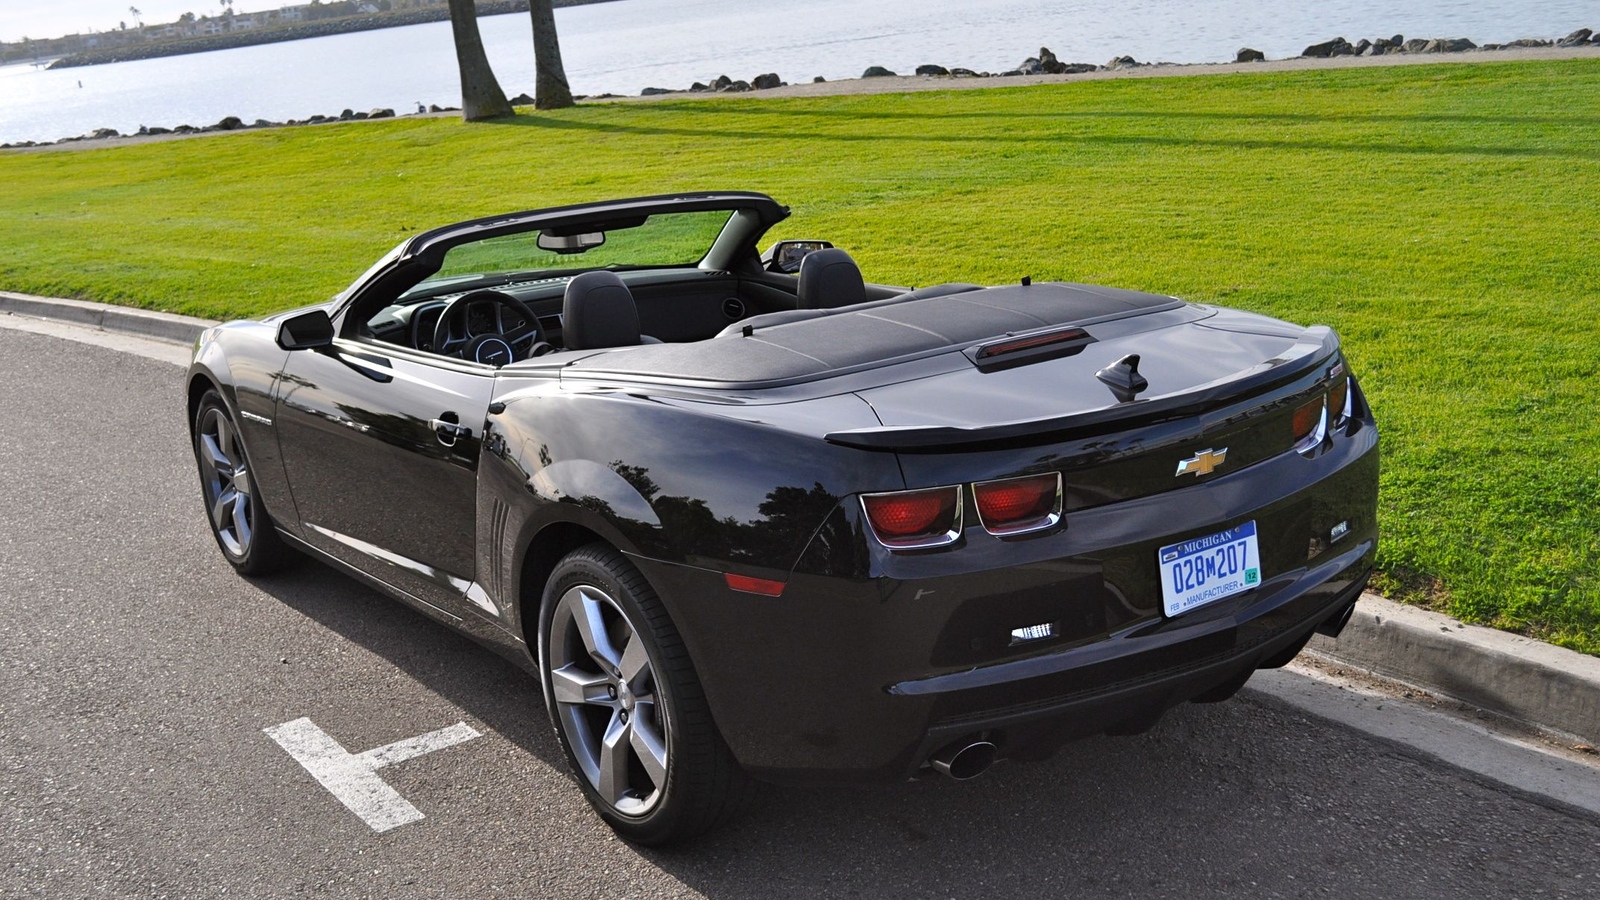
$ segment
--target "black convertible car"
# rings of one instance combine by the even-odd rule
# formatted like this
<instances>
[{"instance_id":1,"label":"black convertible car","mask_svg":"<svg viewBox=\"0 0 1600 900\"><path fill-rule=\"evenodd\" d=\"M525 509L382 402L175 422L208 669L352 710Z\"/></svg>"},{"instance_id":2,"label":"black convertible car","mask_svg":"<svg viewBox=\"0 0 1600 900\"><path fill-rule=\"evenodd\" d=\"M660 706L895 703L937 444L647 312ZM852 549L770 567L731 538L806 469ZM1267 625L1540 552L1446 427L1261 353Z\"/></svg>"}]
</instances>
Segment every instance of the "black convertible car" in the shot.
<instances>
[{"instance_id":1,"label":"black convertible car","mask_svg":"<svg viewBox=\"0 0 1600 900\"><path fill-rule=\"evenodd\" d=\"M755 779L891 781L930 771L971 778L998 758L1039 759L1076 736L1141 732L1174 704L1228 698L1259 668L1286 664L1316 631L1337 633L1367 579L1376 548L1377 428L1332 331L1162 296L1070 283L946 284L916 290L866 283L849 255L823 241L758 242L789 211L761 193L681 194L524 212L450 225L408 238L329 303L203 333L186 384L203 497L222 553L243 574L264 573L299 552L323 561L496 648L540 677L551 719L588 801L625 838L656 844L705 830L737 811Z\"/></svg>"}]
</instances>

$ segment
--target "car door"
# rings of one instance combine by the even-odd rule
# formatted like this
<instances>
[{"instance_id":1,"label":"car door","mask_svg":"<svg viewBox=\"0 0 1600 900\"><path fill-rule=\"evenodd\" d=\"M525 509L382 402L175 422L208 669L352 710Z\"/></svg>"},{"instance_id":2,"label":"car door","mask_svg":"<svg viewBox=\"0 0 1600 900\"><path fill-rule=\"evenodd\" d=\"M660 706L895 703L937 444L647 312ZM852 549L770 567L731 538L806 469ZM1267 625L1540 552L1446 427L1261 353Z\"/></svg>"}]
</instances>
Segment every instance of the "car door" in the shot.
<instances>
[{"instance_id":1,"label":"car door","mask_svg":"<svg viewBox=\"0 0 1600 900\"><path fill-rule=\"evenodd\" d=\"M367 342L336 338L331 348L291 353L279 380L276 414L282 458L305 541L455 616L474 606L464 600L475 578L476 482L483 427L494 382L493 368Z\"/></svg>"}]
</instances>

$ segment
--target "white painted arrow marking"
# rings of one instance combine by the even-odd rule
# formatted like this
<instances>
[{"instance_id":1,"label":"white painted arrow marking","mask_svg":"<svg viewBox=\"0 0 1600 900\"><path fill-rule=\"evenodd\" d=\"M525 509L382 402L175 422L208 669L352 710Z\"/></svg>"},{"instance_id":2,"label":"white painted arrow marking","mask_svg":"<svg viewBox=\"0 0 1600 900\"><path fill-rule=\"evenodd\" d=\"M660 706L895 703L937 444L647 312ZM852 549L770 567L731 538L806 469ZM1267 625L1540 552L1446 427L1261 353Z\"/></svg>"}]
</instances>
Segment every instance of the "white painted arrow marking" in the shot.
<instances>
[{"instance_id":1,"label":"white painted arrow marking","mask_svg":"<svg viewBox=\"0 0 1600 900\"><path fill-rule=\"evenodd\" d=\"M352 754L307 717L262 729L310 773L320 784L376 831L381 833L421 818L425 816L376 774L376 770L479 737L481 733L464 722L357 754Z\"/></svg>"}]
</instances>

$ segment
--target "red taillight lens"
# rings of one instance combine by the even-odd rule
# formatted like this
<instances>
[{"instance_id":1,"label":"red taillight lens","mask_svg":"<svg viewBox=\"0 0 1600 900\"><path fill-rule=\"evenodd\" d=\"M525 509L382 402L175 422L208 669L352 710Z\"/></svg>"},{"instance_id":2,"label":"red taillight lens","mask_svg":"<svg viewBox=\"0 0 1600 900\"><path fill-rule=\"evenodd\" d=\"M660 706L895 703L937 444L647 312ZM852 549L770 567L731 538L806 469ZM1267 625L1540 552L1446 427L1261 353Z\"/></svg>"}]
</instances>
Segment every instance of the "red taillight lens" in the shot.
<instances>
[{"instance_id":1,"label":"red taillight lens","mask_svg":"<svg viewBox=\"0 0 1600 900\"><path fill-rule=\"evenodd\" d=\"M1292 416L1292 430L1295 450L1303 452L1321 441L1324 428L1324 415L1326 404L1326 396L1321 396L1295 410Z\"/></svg>"},{"instance_id":2,"label":"red taillight lens","mask_svg":"<svg viewBox=\"0 0 1600 900\"><path fill-rule=\"evenodd\" d=\"M1045 475L1024 477L974 484L974 494L980 518L986 530L998 534L1010 533L1053 525L1059 516L1060 476L1056 472Z\"/></svg>"},{"instance_id":3,"label":"red taillight lens","mask_svg":"<svg viewBox=\"0 0 1600 900\"><path fill-rule=\"evenodd\" d=\"M960 486L951 486L931 489L867 495L862 496L863 507L875 535L886 546L902 548L935 546L953 541L959 529Z\"/></svg>"},{"instance_id":4,"label":"red taillight lens","mask_svg":"<svg viewBox=\"0 0 1600 900\"><path fill-rule=\"evenodd\" d=\"M1351 388L1348 377L1336 383L1329 393L1328 402L1328 420L1330 425L1338 424L1344 419L1348 408Z\"/></svg>"}]
</instances>

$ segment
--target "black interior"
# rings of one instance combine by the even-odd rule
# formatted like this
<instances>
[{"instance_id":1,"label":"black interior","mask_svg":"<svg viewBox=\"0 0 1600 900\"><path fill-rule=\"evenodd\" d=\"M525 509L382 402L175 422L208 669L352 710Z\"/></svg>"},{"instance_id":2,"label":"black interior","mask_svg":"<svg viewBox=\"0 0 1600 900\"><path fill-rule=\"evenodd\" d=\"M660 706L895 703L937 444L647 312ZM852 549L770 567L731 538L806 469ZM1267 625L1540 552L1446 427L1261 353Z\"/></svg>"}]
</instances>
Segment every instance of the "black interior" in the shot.
<instances>
[{"instance_id":1,"label":"black interior","mask_svg":"<svg viewBox=\"0 0 1600 900\"><path fill-rule=\"evenodd\" d=\"M795 277L765 273L744 276L689 268L616 272L634 298L640 334L671 343L694 342L715 336L729 325L755 315L796 307ZM414 297L385 308L367 320L364 337L434 353L433 337L444 308L466 291L446 288L443 293ZM496 289L521 301L538 315L544 339L557 348L566 348L563 326L565 295L570 276L499 285ZM486 320L479 327L499 326Z\"/></svg>"},{"instance_id":2,"label":"black interior","mask_svg":"<svg viewBox=\"0 0 1600 900\"><path fill-rule=\"evenodd\" d=\"M864 284L854 263L844 251L824 250L807 255L799 277L760 271L735 274L686 267L644 270L596 271L496 285L495 292L515 299L516 305L499 307L494 321L465 319L465 334L440 324L440 316L468 290L440 284L440 293L409 297L367 319L366 337L429 352L450 352L428 336L447 332L467 342L484 334L527 335L535 331L558 352L630 347L627 353L606 352L572 360L574 367L619 373L731 383L802 379L874 362L968 344L989 337L1163 308L1176 303L1171 298L1087 285L1044 283L985 288L969 284L945 284L914 291ZM531 310L539 320L536 330L515 319L518 307ZM523 360L540 352L513 345L513 358ZM807 294L827 308L806 307ZM856 301L839 307L840 298Z\"/></svg>"}]
</instances>

